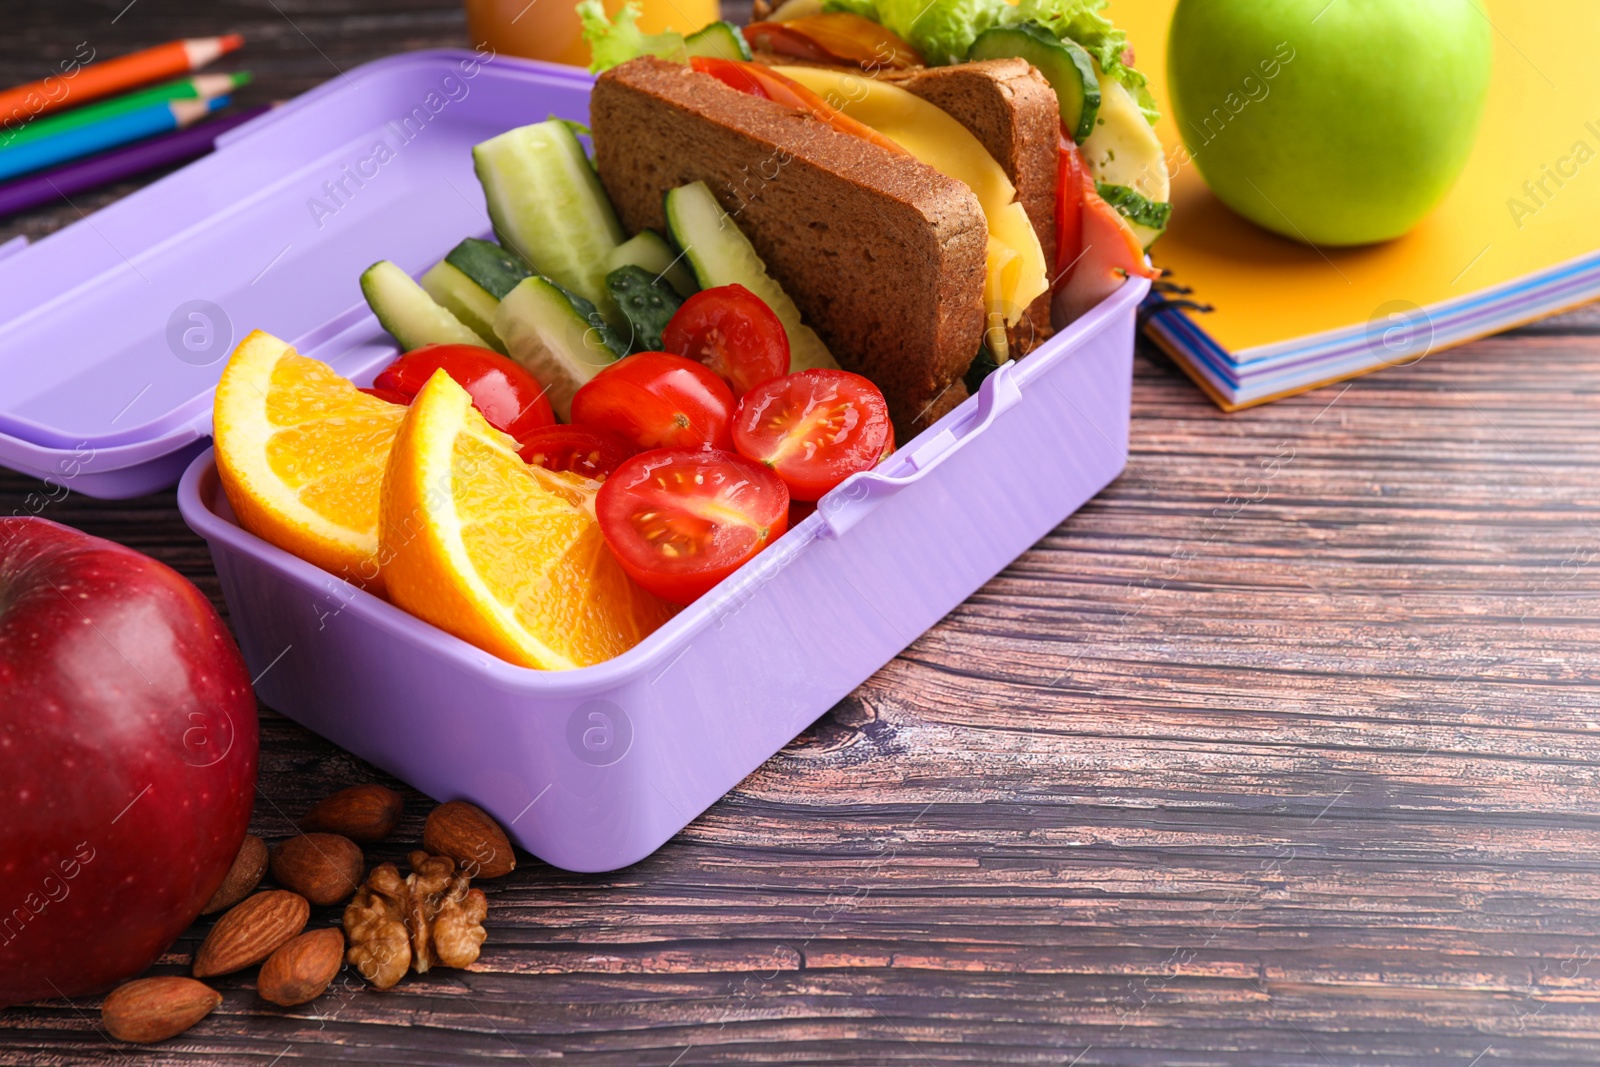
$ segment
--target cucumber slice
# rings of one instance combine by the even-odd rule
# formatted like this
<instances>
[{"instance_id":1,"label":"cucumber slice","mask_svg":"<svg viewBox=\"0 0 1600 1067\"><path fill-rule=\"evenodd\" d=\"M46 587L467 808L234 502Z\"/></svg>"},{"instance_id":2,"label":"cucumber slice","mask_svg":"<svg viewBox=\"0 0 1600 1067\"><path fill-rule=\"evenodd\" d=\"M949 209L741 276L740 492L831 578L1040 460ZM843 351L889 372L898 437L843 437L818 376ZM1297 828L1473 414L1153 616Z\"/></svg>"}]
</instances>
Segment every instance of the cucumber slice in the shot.
<instances>
[{"instance_id":1,"label":"cucumber slice","mask_svg":"<svg viewBox=\"0 0 1600 1067\"><path fill-rule=\"evenodd\" d=\"M651 272L637 266L626 265L612 272L605 277L608 288L631 327L630 352L663 351L663 331L683 301L671 287Z\"/></svg>"},{"instance_id":2,"label":"cucumber slice","mask_svg":"<svg viewBox=\"0 0 1600 1067\"><path fill-rule=\"evenodd\" d=\"M422 276L420 283L425 292L437 303L486 341L491 348L504 353L503 345L493 331L493 315L500 301L447 261L441 261Z\"/></svg>"},{"instance_id":3,"label":"cucumber slice","mask_svg":"<svg viewBox=\"0 0 1600 1067\"><path fill-rule=\"evenodd\" d=\"M701 287L706 288L738 282L766 302L786 328L791 351L791 370L839 367L814 330L802 323L799 309L768 272L752 246L717 201L704 182L697 182L668 191L665 197L665 213L673 242L682 250Z\"/></svg>"},{"instance_id":4,"label":"cucumber slice","mask_svg":"<svg viewBox=\"0 0 1600 1067\"><path fill-rule=\"evenodd\" d=\"M626 237L585 151L572 130L558 119L517 128L474 147L475 170L485 192L489 214L500 243L523 259L529 268L594 303L610 322L617 323L619 315L604 285L605 256Z\"/></svg>"},{"instance_id":5,"label":"cucumber slice","mask_svg":"<svg viewBox=\"0 0 1600 1067\"><path fill-rule=\"evenodd\" d=\"M684 43L686 54L691 57L706 57L750 61L753 57L745 38L737 27L725 21L716 21L687 36Z\"/></svg>"},{"instance_id":6,"label":"cucumber slice","mask_svg":"<svg viewBox=\"0 0 1600 1067\"><path fill-rule=\"evenodd\" d=\"M1118 80L1100 75L1102 101L1093 132L1082 145L1082 155L1089 174L1097 182L1129 188L1153 204L1170 202L1170 179L1163 147L1136 100Z\"/></svg>"},{"instance_id":7,"label":"cucumber slice","mask_svg":"<svg viewBox=\"0 0 1600 1067\"><path fill-rule=\"evenodd\" d=\"M388 260L372 264L361 276L360 283L364 297L381 324L396 340L404 352L434 343L461 344L490 347L489 343L438 303L401 268Z\"/></svg>"},{"instance_id":8,"label":"cucumber slice","mask_svg":"<svg viewBox=\"0 0 1600 1067\"><path fill-rule=\"evenodd\" d=\"M495 243L478 239L465 239L445 257L445 261L464 274L498 301L502 299L519 283L532 273L519 259Z\"/></svg>"},{"instance_id":9,"label":"cucumber slice","mask_svg":"<svg viewBox=\"0 0 1600 1067\"><path fill-rule=\"evenodd\" d=\"M608 330L588 301L577 300L549 280L535 274L523 280L499 303L494 322L496 333L505 344L507 353L544 385L555 412L564 421L570 420L571 400L578 389L621 354Z\"/></svg>"},{"instance_id":10,"label":"cucumber slice","mask_svg":"<svg viewBox=\"0 0 1600 1067\"><path fill-rule=\"evenodd\" d=\"M1033 23L1023 23L1015 26L990 28L978 36L968 52L968 60L994 59L1016 57L1024 58L1041 72L1056 92L1063 123L1081 145L1094 130L1096 114L1101 105L1102 94L1093 58L1072 39L1060 39L1043 27Z\"/></svg>"},{"instance_id":11,"label":"cucumber slice","mask_svg":"<svg viewBox=\"0 0 1600 1067\"><path fill-rule=\"evenodd\" d=\"M1171 204L1153 202L1129 187L1100 182L1096 182L1096 188L1099 195L1125 218L1146 250L1165 230L1169 222L1172 208Z\"/></svg>"},{"instance_id":12,"label":"cucumber slice","mask_svg":"<svg viewBox=\"0 0 1600 1067\"><path fill-rule=\"evenodd\" d=\"M643 230L634 237L615 248L607 259L607 276L619 268L630 265L640 267L657 277L664 278L681 297L687 298L699 290L693 275L681 256L675 254L665 239L653 230Z\"/></svg>"}]
</instances>

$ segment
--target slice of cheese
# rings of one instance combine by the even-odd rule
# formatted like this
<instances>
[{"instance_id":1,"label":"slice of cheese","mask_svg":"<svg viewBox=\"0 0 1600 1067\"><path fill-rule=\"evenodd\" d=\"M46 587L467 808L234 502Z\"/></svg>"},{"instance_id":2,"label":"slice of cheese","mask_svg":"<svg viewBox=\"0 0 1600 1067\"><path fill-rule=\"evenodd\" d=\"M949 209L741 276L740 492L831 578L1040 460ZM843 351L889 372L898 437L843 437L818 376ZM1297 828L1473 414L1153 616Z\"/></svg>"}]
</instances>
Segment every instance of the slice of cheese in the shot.
<instances>
[{"instance_id":1,"label":"slice of cheese","mask_svg":"<svg viewBox=\"0 0 1600 1067\"><path fill-rule=\"evenodd\" d=\"M1170 177L1163 146L1132 95L1117 79L1098 73L1102 96L1092 133L1080 149L1089 173L1096 181L1128 187L1154 203L1167 203L1170 199ZM1143 247L1147 249L1164 232L1127 220Z\"/></svg>"},{"instance_id":2,"label":"slice of cheese","mask_svg":"<svg viewBox=\"0 0 1600 1067\"><path fill-rule=\"evenodd\" d=\"M1125 186L1157 204L1170 200L1170 177L1162 144L1130 93L1119 81L1102 73L1098 77L1102 96L1093 131L1081 147L1081 154L1090 174L1096 181Z\"/></svg>"},{"instance_id":3,"label":"slice of cheese","mask_svg":"<svg viewBox=\"0 0 1600 1067\"><path fill-rule=\"evenodd\" d=\"M850 70L784 66L776 71L811 89L830 104L899 144L918 160L973 189L989 225L988 269L984 296L990 339L1001 341L995 355L1004 356L1003 331L993 328L1000 322L1014 326L1031 302L1048 289L1045 255L1023 207L1016 200L1016 190L1002 168L969 130L941 109L903 89Z\"/></svg>"}]
</instances>

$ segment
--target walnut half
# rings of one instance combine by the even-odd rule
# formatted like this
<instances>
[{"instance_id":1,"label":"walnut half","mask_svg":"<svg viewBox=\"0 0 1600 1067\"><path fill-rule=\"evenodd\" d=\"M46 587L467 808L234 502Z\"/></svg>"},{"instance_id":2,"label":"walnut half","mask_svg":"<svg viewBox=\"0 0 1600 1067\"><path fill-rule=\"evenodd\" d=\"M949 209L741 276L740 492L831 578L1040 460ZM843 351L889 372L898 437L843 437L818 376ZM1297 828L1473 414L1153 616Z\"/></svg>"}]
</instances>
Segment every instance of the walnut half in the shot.
<instances>
[{"instance_id":1,"label":"walnut half","mask_svg":"<svg viewBox=\"0 0 1600 1067\"><path fill-rule=\"evenodd\" d=\"M477 960L487 935L482 923L487 913L487 901L483 891L469 887L461 896L448 898L442 905L433 925L433 951L439 963L449 968L463 969Z\"/></svg>"},{"instance_id":2,"label":"walnut half","mask_svg":"<svg viewBox=\"0 0 1600 1067\"><path fill-rule=\"evenodd\" d=\"M451 858L417 851L410 854L411 874L403 880L392 862L374 869L345 910L344 925L350 944L346 960L378 989L392 988L409 969L424 974L435 964L461 969L476 961L487 934L482 925L487 912L487 899L481 891L469 887L470 878Z\"/></svg>"},{"instance_id":3,"label":"walnut half","mask_svg":"<svg viewBox=\"0 0 1600 1067\"><path fill-rule=\"evenodd\" d=\"M409 897L408 887L393 863L385 863L374 869L346 907L343 918L343 925L349 944L345 959L378 989L389 989L404 976L412 961L412 948L406 924L406 907Z\"/></svg>"}]
</instances>

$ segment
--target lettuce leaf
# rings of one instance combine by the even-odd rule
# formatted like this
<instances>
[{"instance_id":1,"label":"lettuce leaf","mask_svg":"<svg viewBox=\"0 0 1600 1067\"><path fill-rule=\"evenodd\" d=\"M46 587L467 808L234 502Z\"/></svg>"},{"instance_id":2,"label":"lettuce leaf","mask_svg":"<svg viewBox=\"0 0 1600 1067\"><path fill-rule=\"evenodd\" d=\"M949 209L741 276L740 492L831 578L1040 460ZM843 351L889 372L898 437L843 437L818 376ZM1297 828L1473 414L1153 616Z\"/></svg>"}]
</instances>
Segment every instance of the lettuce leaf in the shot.
<instances>
[{"instance_id":1,"label":"lettuce leaf","mask_svg":"<svg viewBox=\"0 0 1600 1067\"><path fill-rule=\"evenodd\" d=\"M915 46L930 65L936 66L962 62L978 34L996 24L1010 7L1004 0L877 0L876 20Z\"/></svg>"},{"instance_id":2,"label":"lettuce leaf","mask_svg":"<svg viewBox=\"0 0 1600 1067\"><path fill-rule=\"evenodd\" d=\"M576 6L585 39L591 47L592 57L590 72L597 73L642 55L653 55L669 59L681 59L684 54L684 36L671 31L658 34L644 34L637 26L641 8L631 0L619 10L614 20L608 17L600 0L582 0Z\"/></svg>"}]
</instances>

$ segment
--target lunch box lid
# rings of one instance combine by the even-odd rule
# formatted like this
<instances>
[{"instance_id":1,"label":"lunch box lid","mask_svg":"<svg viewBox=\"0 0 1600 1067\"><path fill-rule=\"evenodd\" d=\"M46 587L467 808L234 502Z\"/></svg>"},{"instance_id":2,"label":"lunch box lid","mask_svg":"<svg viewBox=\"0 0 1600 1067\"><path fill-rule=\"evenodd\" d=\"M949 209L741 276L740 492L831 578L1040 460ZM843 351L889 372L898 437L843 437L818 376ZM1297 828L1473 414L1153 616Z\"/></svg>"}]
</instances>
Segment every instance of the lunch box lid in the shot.
<instances>
[{"instance_id":1,"label":"lunch box lid","mask_svg":"<svg viewBox=\"0 0 1600 1067\"><path fill-rule=\"evenodd\" d=\"M325 346L335 370L364 382L395 350L381 345L339 346L338 337L368 316L358 277L370 263L387 258L413 274L422 272L464 237L489 234L490 226L470 147L499 133L552 116L586 121L592 76L574 68L463 50L433 50L390 57L356 68L219 137L215 152L30 245L20 236L0 248L0 464L98 497L120 498L171 486L210 433L213 390L232 347L253 329L266 330L312 356Z\"/></svg>"}]
</instances>

